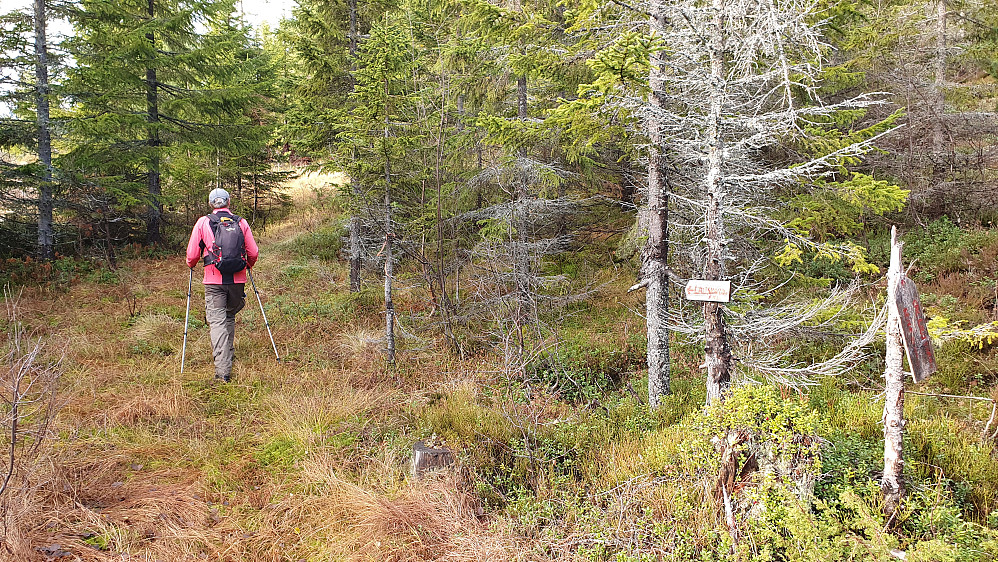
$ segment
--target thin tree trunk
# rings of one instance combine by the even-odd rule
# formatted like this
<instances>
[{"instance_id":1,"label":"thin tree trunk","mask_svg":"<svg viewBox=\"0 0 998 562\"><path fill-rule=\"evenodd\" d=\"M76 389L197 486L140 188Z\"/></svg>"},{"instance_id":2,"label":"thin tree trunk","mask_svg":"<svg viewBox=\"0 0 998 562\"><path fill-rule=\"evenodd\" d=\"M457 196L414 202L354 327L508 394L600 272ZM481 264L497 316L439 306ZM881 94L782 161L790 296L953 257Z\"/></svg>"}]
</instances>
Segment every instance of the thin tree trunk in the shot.
<instances>
[{"instance_id":1,"label":"thin tree trunk","mask_svg":"<svg viewBox=\"0 0 998 562\"><path fill-rule=\"evenodd\" d=\"M34 9L36 96L36 120L38 132L38 157L43 166L43 171L39 188L38 211L38 257L45 260L53 259L54 254L53 205L53 176L49 100L48 60L46 26L45 0L34 0Z\"/></svg>"},{"instance_id":2,"label":"thin tree trunk","mask_svg":"<svg viewBox=\"0 0 998 562\"><path fill-rule=\"evenodd\" d=\"M361 291L361 281L360 276L362 263L361 232L362 226L359 211L355 208L351 215L349 226L350 235L349 244L349 269L350 291L355 293ZM354 82L353 74L355 70L355 64L357 44L357 0L349 0L349 53L351 69L350 78L352 91ZM360 189L355 178L350 176L349 180L354 201L355 207L360 199ZM356 151L353 151L353 158L356 159Z\"/></svg>"},{"instance_id":3,"label":"thin tree trunk","mask_svg":"<svg viewBox=\"0 0 998 562\"><path fill-rule=\"evenodd\" d=\"M724 237L723 201L725 193L724 182L722 175L722 162L724 146L721 125L722 106L724 99L724 63L723 58L724 36L723 23L724 5L723 0L713 0L714 17L710 32L710 110L708 119L707 140L709 146L708 165L706 181L707 199L705 240L707 251L704 274L707 280L722 280L724 275L724 254L726 245ZM732 366L732 357L721 309L719 303L704 303L707 380L707 404L723 399L730 385Z\"/></svg>"},{"instance_id":4,"label":"thin tree trunk","mask_svg":"<svg viewBox=\"0 0 998 562\"><path fill-rule=\"evenodd\" d=\"M104 231L108 265L111 270L117 270L117 260L113 242L110 231L110 222L107 218L108 214L108 210L106 208L102 213Z\"/></svg>"},{"instance_id":5,"label":"thin tree trunk","mask_svg":"<svg viewBox=\"0 0 998 562\"><path fill-rule=\"evenodd\" d=\"M384 168L386 185L384 198L385 208L385 272L384 289L386 324L386 360L392 366L395 361L395 342L394 327L395 313L393 303L393 236L390 157L388 147L389 132L387 111L386 111L384 134L384 151L385 163ZM388 94L386 85L386 96Z\"/></svg>"},{"instance_id":6,"label":"thin tree trunk","mask_svg":"<svg viewBox=\"0 0 998 562\"><path fill-rule=\"evenodd\" d=\"M884 445L884 470L881 482L881 489L884 501L884 514L890 518L900 507L904 491L903 470L903 436L905 423L903 415L904 393L902 362L902 346L900 316L896 303L896 293L901 277L901 245L897 240L896 227L892 227L890 264L887 276L887 288L888 315L886 333L885 381L886 385L883 419L885 440Z\"/></svg>"},{"instance_id":7,"label":"thin tree trunk","mask_svg":"<svg viewBox=\"0 0 998 562\"><path fill-rule=\"evenodd\" d=\"M662 153L664 142L658 110L664 110L667 102L665 95L663 69L665 61L661 51L656 51L651 55L649 80L652 108L647 124L650 142L648 176L648 196L646 213L647 227L647 240L642 256L644 280L647 284L646 297L646 313L648 380L649 405L653 408L660 406L662 397L670 393L670 372L669 333L667 325L669 306L669 290L667 273L669 232L668 214L669 190L665 166L665 157ZM653 30L663 30L665 25L664 0L654 0L651 5L651 25Z\"/></svg>"},{"instance_id":8,"label":"thin tree trunk","mask_svg":"<svg viewBox=\"0 0 998 562\"><path fill-rule=\"evenodd\" d=\"M148 129L147 144L149 148L149 158L147 184L150 200L148 209L147 230L147 244L155 244L161 242L161 231L162 209L159 147L161 143L159 132L158 84L156 69L150 64L146 70L146 92ZM154 0L148 0L148 14L150 21L154 18ZM151 43L153 52L155 52L155 36L153 32L148 32L145 37Z\"/></svg>"},{"instance_id":9,"label":"thin tree trunk","mask_svg":"<svg viewBox=\"0 0 998 562\"><path fill-rule=\"evenodd\" d=\"M514 205L513 231L510 241L513 246L513 262L516 297L516 304L514 316L515 331L517 343L517 363L522 375L525 376L526 343L523 329L527 319L527 313L531 309L529 280L530 266L527 250L527 224L525 206L528 190L528 179L522 167L526 165L525 160L527 153L525 146L519 152L521 160L518 164L518 176ZM528 117L527 96L527 76L520 76L517 80L518 120L524 120Z\"/></svg>"},{"instance_id":10,"label":"thin tree trunk","mask_svg":"<svg viewBox=\"0 0 998 562\"><path fill-rule=\"evenodd\" d=\"M517 91L518 111L517 115L520 120L524 120L528 117L527 92L527 80L526 76L521 76L517 78Z\"/></svg>"},{"instance_id":11,"label":"thin tree trunk","mask_svg":"<svg viewBox=\"0 0 998 562\"><path fill-rule=\"evenodd\" d=\"M253 218L255 222L259 214L259 197L260 187L258 183L258 177L256 171L254 167L252 174L252 184L254 196L253 213Z\"/></svg>"},{"instance_id":12,"label":"thin tree trunk","mask_svg":"<svg viewBox=\"0 0 998 562\"><path fill-rule=\"evenodd\" d=\"M943 120L945 112L945 94L947 37L946 36L947 12L945 0L936 0L936 20L935 24L936 38L935 69L935 74L933 86L933 147L933 155L937 160L942 158L944 142L944 124Z\"/></svg>"},{"instance_id":13,"label":"thin tree trunk","mask_svg":"<svg viewBox=\"0 0 998 562\"><path fill-rule=\"evenodd\" d=\"M441 88L441 110L436 142L435 175L436 202L437 244L437 274L440 291L440 311L445 337L455 352L459 352L456 340L453 333L450 317L450 304L445 281L446 277L444 273L444 230L442 216L442 168L444 149L444 131L446 123L447 91L446 75L443 64L441 64L440 84Z\"/></svg>"}]
</instances>

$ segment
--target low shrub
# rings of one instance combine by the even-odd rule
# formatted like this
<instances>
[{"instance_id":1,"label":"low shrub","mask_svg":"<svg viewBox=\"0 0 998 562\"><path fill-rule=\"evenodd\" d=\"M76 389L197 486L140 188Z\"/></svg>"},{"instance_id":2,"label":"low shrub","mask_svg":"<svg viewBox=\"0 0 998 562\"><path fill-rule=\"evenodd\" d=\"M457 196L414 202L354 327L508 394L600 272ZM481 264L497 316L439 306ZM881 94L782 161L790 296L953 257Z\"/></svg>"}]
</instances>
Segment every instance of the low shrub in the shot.
<instances>
[{"instance_id":1,"label":"low shrub","mask_svg":"<svg viewBox=\"0 0 998 562\"><path fill-rule=\"evenodd\" d=\"M314 232L304 233L294 238L290 242L294 249L294 253L303 258L312 258L330 262L339 260L345 237L349 234L343 224L335 223L326 225Z\"/></svg>"},{"instance_id":2,"label":"low shrub","mask_svg":"<svg viewBox=\"0 0 998 562\"><path fill-rule=\"evenodd\" d=\"M630 374L642 368L645 363L645 351L635 346L626 345L622 348L613 343L585 342L563 343L554 351L542 357L527 368L531 378L530 382L540 384L569 403L598 402L628 379Z\"/></svg>"}]
</instances>

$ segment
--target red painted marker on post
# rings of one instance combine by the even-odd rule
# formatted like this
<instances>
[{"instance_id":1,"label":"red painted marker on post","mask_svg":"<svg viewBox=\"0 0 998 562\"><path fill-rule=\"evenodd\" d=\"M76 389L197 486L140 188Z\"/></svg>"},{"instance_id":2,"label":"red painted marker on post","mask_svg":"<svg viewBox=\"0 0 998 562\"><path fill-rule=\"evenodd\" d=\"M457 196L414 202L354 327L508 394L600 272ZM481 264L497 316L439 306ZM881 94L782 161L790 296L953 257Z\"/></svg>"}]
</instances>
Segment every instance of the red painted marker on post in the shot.
<instances>
[{"instance_id":1,"label":"red painted marker on post","mask_svg":"<svg viewBox=\"0 0 998 562\"><path fill-rule=\"evenodd\" d=\"M902 276L896 292L896 302L900 317L904 346L913 378L916 383L923 381L936 371L937 367L930 337L928 333L926 321L915 283L906 276Z\"/></svg>"}]
</instances>

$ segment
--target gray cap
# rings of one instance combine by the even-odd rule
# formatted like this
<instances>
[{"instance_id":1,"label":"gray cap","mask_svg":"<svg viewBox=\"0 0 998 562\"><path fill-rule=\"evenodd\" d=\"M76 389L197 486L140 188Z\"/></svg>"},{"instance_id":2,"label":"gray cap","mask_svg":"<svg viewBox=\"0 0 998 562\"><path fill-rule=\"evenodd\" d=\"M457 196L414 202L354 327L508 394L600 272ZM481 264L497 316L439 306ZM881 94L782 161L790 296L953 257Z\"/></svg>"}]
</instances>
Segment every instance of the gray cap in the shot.
<instances>
[{"instance_id":1,"label":"gray cap","mask_svg":"<svg viewBox=\"0 0 998 562\"><path fill-rule=\"evenodd\" d=\"M229 193L225 190L221 188L216 188L211 191L208 197L208 202L211 207L216 209L228 206L230 199Z\"/></svg>"}]
</instances>

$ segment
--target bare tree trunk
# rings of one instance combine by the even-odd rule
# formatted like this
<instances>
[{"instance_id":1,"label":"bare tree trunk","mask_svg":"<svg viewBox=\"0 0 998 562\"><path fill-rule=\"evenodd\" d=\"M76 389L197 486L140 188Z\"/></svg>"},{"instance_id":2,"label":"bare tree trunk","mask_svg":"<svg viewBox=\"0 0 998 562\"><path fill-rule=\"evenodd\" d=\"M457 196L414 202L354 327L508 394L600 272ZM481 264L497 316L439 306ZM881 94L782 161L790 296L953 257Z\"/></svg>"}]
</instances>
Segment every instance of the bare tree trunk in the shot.
<instances>
[{"instance_id":1,"label":"bare tree trunk","mask_svg":"<svg viewBox=\"0 0 998 562\"><path fill-rule=\"evenodd\" d=\"M435 164L436 211L437 233L437 274L440 291L440 313L446 339L455 352L459 352L456 340L453 333L450 316L451 304L447 293L446 278L444 271L444 229L442 217L442 169L444 150L444 132L446 121L447 93L448 93L446 75L443 64L441 64L440 84L441 88L441 113L437 131Z\"/></svg>"},{"instance_id":2,"label":"bare tree trunk","mask_svg":"<svg viewBox=\"0 0 998 562\"><path fill-rule=\"evenodd\" d=\"M936 0L936 20L935 25L936 37L935 74L933 86L933 153L934 159L942 159L944 143L944 124L943 120L945 112L945 96L947 36L946 38L947 11L945 0Z\"/></svg>"},{"instance_id":3,"label":"bare tree trunk","mask_svg":"<svg viewBox=\"0 0 998 562\"><path fill-rule=\"evenodd\" d=\"M349 279L350 277L350 292L358 293L361 289L360 273L362 257L361 256L361 246L360 239L361 221L355 209L350 220L349 260L350 268ZM351 186L355 200L359 200L359 189L354 178L350 178Z\"/></svg>"},{"instance_id":4,"label":"bare tree trunk","mask_svg":"<svg viewBox=\"0 0 998 562\"><path fill-rule=\"evenodd\" d=\"M38 132L38 157L43 166L43 173L39 187L38 212L38 255L40 259L48 260L54 257L53 205L53 176L49 100L48 60L46 26L45 0L34 0L35 63L36 85L36 120Z\"/></svg>"},{"instance_id":5,"label":"bare tree trunk","mask_svg":"<svg viewBox=\"0 0 998 562\"><path fill-rule=\"evenodd\" d=\"M517 78L517 91L518 111L517 115L520 120L525 120L528 115L528 111L527 84L527 80L526 76L521 76Z\"/></svg>"},{"instance_id":6,"label":"bare tree trunk","mask_svg":"<svg viewBox=\"0 0 998 562\"><path fill-rule=\"evenodd\" d=\"M394 364L396 348L394 329L395 312L393 302L393 247L392 234L390 230L386 233L385 250L385 272L384 289L386 324L386 359L389 364ZM386 190L385 200L386 204L386 224L390 225L392 220L390 192Z\"/></svg>"},{"instance_id":7,"label":"bare tree trunk","mask_svg":"<svg viewBox=\"0 0 998 562\"><path fill-rule=\"evenodd\" d=\"M159 147L161 143L158 129L160 121L158 106L158 85L156 69L150 64L146 70L146 91L148 131L147 142L150 151L149 158L147 184L150 200L148 209L147 230L147 244L155 244L161 242L161 227L162 213L161 190L160 163ZM148 0L148 14L150 21L154 18L154 0ZM147 40L151 43L153 52L155 52L155 34L149 31L146 35Z\"/></svg>"},{"instance_id":8,"label":"bare tree trunk","mask_svg":"<svg viewBox=\"0 0 998 562\"><path fill-rule=\"evenodd\" d=\"M668 222L669 186L665 168L666 158L662 153L664 142L658 110L664 109L667 102L664 87L663 71L665 60L661 51L655 51L651 56L651 64L649 77L652 111L647 120L648 133L650 141L648 174L647 227L647 240L642 256L642 273L647 284L646 297L646 312L648 383L649 405L653 408L660 406L662 397L670 393L670 367L668 319L669 291L667 271L668 259ZM664 13L664 0L654 0L651 4L651 25L653 30L662 31L666 25Z\"/></svg>"},{"instance_id":9,"label":"bare tree trunk","mask_svg":"<svg viewBox=\"0 0 998 562\"><path fill-rule=\"evenodd\" d=\"M110 222L108 219L109 209L102 209L102 215L106 248L106 254L108 265L111 270L117 270L117 260L113 242L110 231Z\"/></svg>"},{"instance_id":10,"label":"bare tree trunk","mask_svg":"<svg viewBox=\"0 0 998 562\"><path fill-rule=\"evenodd\" d=\"M706 183L707 199L705 240L707 251L704 275L707 280L722 280L725 273L724 263L725 241L723 210L725 190L721 167L724 147L721 125L721 115L725 92L724 83L725 78L723 55L724 41L723 32L724 0L713 0L714 15L710 33L710 106L708 119L707 138L709 149ZM722 400L730 385L732 366L732 357L720 304L707 302L704 306L707 382L707 404Z\"/></svg>"},{"instance_id":11,"label":"bare tree trunk","mask_svg":"<svg viewBox=\"0 0 998 562\"><path fill-rule=\"evenodd\" d=\"M525 377L525 369L526 343L523 329L528 317L528 312L531 308L530 297L530 266L527 248L528 238L527 234L528 226L526 216L525 204L528 197L528 182L526 171L521 169L518 178L514 205L513 232L510 240L513 245L513 259L516 305L514 320L517 345L517 363ZM527 76L520 76L517 80L518 119L524 120L528 117L527 94ZM527 154L526 148L522 148L519 152L520 157L525 159ZM519 166L525 166L526 162L521 162Z\"/></svg>"},{"instance_id":12,"label":"bare tree trunk","mask_svg":"<svg viewBox=\"0 0 998 562\"><path fill-rule=\"evenodd\" d=\"M385 272L384 289L386 324L386 360L391 366L395 361L395 342L394 327L395 313L393 303L393 236L391 186L391 172L389 154L387 143L389 138L388 118L386 113L384 134L385 142L385 179L386 183L384 200L385 204Z\"/></svg>"},{"instance_id":13,"label":"bare tree trunk","mask_svg":"<svg viewBox=\"0 0 998 562\"><path fill-rule=\"evenodd\" d=\"M252 183L254 196L253 211L253 218L255 222L259 214L259 201L260 187L258 183L258 177L255 168L252 174Z\"/></svg>"},{"instance_id":14,"label":"bare tree trunk","mask_svg":"<svg viewBox=\"0 0 998 562\"><path fill-rule=\"evenodd\" d=\"M355 293L361 291L361 283L360 276L362 263L361 248L361 230L362 226L359 211L355 208L352 212L349 227L350 234L349 245L349 267L350 291ZM357 45L357 0L349 0L349 53L351 68L351 91L353 88L353 77ZM360 190L355 177L350 177L349 179L355 204L360 198ZM356 160L356 150L353 155Z\"/></svg>"},{"instance_id":15,"label":"bare tree trunk","mask_svg":"<svg viewBox=\"0 0 998 562\"><path fill-rule=\"evenodd\" d=\"M881 489L884 500L884 514L890 518L900 507L901 499L904 492L903 471L903 436L905 423L903 415L904 393L902 362L902 346L900 316L896 302L896 292L901 279L901 245L897 240L896 227L892 227L891 257L887 278L887 291L888 315L886 331L886 361L885 378L886 386L883 418L885 442L884 449L884 471L881 483Z\"/></svg>"}]
</instances>

